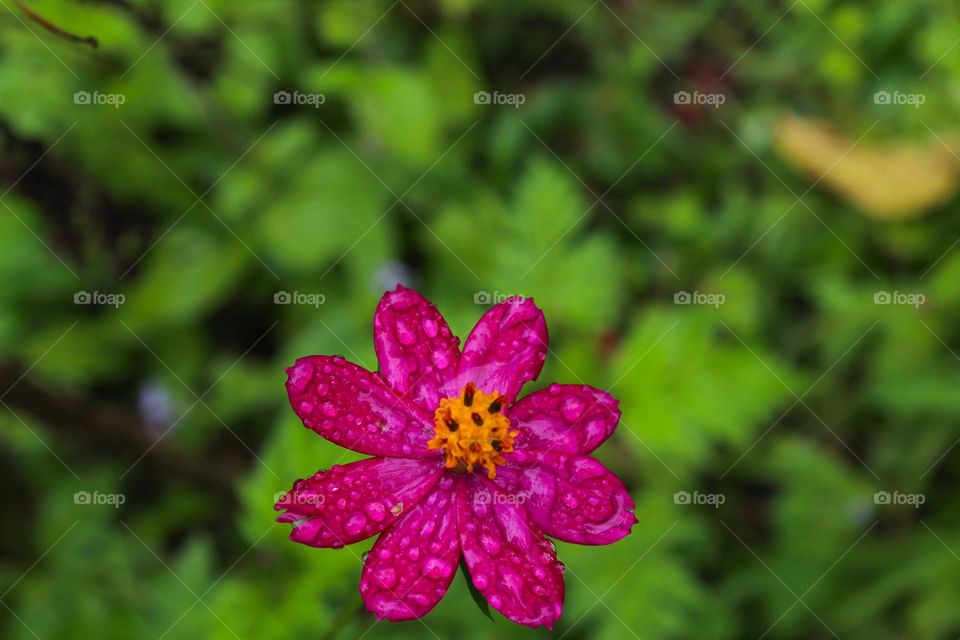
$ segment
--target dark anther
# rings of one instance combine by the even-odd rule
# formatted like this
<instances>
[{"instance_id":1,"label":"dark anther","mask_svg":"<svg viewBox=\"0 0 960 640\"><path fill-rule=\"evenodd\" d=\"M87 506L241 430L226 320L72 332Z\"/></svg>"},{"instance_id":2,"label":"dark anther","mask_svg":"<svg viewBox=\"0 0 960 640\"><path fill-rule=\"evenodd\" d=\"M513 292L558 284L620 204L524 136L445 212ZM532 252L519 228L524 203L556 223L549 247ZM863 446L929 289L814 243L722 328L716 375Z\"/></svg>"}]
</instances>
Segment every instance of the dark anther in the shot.
<instances>
[{"instance_id":1,"label":"dark anther","mask_svg":"<svg viewBox=\"0 0 960 640\"><path fill-rule=\"evenodd\" d=\"M482 426L483 422L482 418L478 413L474 412L471 416L474 422L477 426Z\"/></svg>"},{"instance_id":2,"label":"dark anther","mask_svg":"<svg viewBox=\"0 0 960 640\"><path fill-rule=\"evenodd\" d=\"M489 413L493 414L497 413L502 409L502 405L499 399L494 401L489 405L488 409Z\"/></svg>"},{"instance_id":3,"label":"dark anther","mask_svg":"<svg viewBox=\"0 0 960 640\"><path fill-rule=\"evenodd\" d=\"M498 440L493 440L491 444L495 451L499 452L502 451L502 446L500 441Z\"/></svg>"},{"instance_id":4,"label":"dark anther","mask_svg":"<svg viewBox=\"0 0 960 640\"><path fill-rule=\"evenodd\" d=\"M464 398L463 400L464 406L469 407L471 406L474 398L475 387L471 383L465 387L464 392Z\"/></svg>"},{"instance_id":5,"label":"dark anther","mask_svg":"<svg viewBox=\"0 0 960 640\"><path fill-rule=\"evenodd\" d=\"M445 421L448 428L450 432L456 432L459 426L457 422L451 419L448 419Z\"/></svg>"}]
</instances>

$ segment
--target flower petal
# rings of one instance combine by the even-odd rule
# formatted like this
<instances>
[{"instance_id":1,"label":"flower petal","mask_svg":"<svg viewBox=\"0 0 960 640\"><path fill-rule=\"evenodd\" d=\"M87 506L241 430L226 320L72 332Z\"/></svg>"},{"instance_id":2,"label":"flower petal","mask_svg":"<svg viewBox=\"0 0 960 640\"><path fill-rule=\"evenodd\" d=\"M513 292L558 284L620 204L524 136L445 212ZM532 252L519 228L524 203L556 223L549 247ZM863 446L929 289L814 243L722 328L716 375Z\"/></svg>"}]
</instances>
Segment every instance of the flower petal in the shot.
<instances>
[{"instance_id":1,"label":"flower petal","mask_svg":"<svg viewBox=\"0 0 960 640\"><path fill-rule=\"evenodd\" d=\"M558 561L553 547L534 524L529 521L525 510L508 498L496 484L480 474L465 478L458 489L458 513L461 543L474 586L482 593L492 607L514 622L532 627L543 625L550 629L561 614L564 592L562 565Z\"/></svg>"},{"instance_id":2,"label":"flower petal","mask_svg":"<svg viewBox=\"0 0 960 640\"><path fill-rule=\"evenodd\" d=\"M368 538L394 523L402 514L411 510L434 485L444 469L442 460L420 460L396 458L369 458L345 465L335 465L328 470L322 470L306 480L298 480L275 506L276 510L286 510L276 521L295 523L289 539L312 546L337 548Z\"/></svg>"},{"instance_id":3,"label":"flower petal","mask_svg":"<svg viewBox=\"0 0 960 640\"><path fill-rule=\"evenodd\" d=\"M546 356L548 341L546 324L542 311L528 298L511 297L488 310L475 326L465 342L453 388L447 389L449 395L455 395L467 382L473 382L486 393L499 392L510 402L514 400L525 382L536 379L541 370Z\"/></svg>"},{"instance_id":4,"label":"flower petal","mask_svg":"<svg viewBox=\"0 0 960 640\"><path fill-rule=\"evenodd\" d=\"M532 520L547 535L560 540L585 545L598 545L609 544L626 536L637 521L634 512L634 502L621 481L600 462L588 456L575 456L546 452L522 451L507 455L508 463L499 467L496 480L506 494L524 507Z\"/></svg>"},{"instance_id":5,"label":"flower petal","mask_svg":"<svg viewBox=\"0 0 960 640\"><path fill-rule=\"evenodd\" d=\"M459 358L459 339L452 334L446 322L435 306L417 292L399 285L395 291L385 293L377 308L374 319L374 340L381 373L394 390L430 412L438 406L442 383L455 374Z\"/></svg>"},{"instance_id":6,"label":"flower petal","mask_svg":"<svg viewBox=\"0 0 960 640\"><path fill-rule=\"evenodd\" d=\"M513 427L519 431L514 444L515 449L528 449L540 451L553 451L579 455L584 455L593 451L614 432L621 415L617 400L605 392L586 385L568 385L552 384L548 388L529 394L507 409L507 413Z\"/></svg>"},{"instance_id":7,"label":"flower petal","mask_svg":"<svg viewBox=\"0 0 960 640\"><path fill-rule=\"evenodd\" d=\"M377 540L364 563L360 584L360 590L367 608L378 617L398 621L420 618L431 610L446 592L457 570L460 554L460 549L455 502L454 478L448 474L438 481L431 493L404 516Z\"/></svg>"},{"instance_id":8,"label":"flower petal","mask_svg":"<svg viewBox=\"0 0 960 640\"><path fill-rule=\"evenodd\" d=\"M292 407L307 427L329 440L348 449L376 456L423 457L440 455L439 451L427 450L427 442L434 434L433 416L397 394L386 385L383 378L339 357L321 356L309 356L298 359L295 365L288 369L287 390Z\"/></svg>"}]
</instances>

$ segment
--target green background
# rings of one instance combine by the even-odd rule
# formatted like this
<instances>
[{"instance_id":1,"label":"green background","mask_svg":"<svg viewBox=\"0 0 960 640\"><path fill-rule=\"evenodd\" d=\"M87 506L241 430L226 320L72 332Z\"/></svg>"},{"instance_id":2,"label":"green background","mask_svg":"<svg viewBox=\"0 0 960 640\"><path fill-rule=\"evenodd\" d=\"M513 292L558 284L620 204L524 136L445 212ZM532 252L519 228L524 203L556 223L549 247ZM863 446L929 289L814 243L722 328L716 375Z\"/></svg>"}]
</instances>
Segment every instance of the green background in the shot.
<instances>
[{"instance_id":1,"label":"green background","mask_svg":"<svg viewBox=\"0 0 960 640\"><path fill-rule=\"evenodd\" d=\"M8 0L1 0L0 28L0 430L4 486L0 554L0 625L8 638L590 638L956 638L960 632L960 514L957 499L960 426L960 248L955 198L904 221L872 218L797 168L775 149L776 122L790 111L821 119L863 145L918 144L955 134L960 82L960 16L951 2L716 2L400 0L340 2L190 0L36 1L29 6L65 30L99 38L99 50L52 36ZM288 525L273 524L275 494L320 468L355 458L303 428L286 401L283 370L299 355L335 353L375 370L371 321L378 298L399 279L425 293L463 337L496 295L532 295L547 316L552 347L537 388L553 380L608 388L622 402L623 422L597 455L628 484L639 521L629 537L609 547L560 546L567 588L564 615L551 633L483 618L460 576L437 608L418 623L379 623L358 608L359 559L372 540L341 550L314 549L287 542ZM893 89L926 96L919 107L876 104L874 92ZM675 104L678 90L725 96L720 106ZM323 305L273 304L280 291L322 295ZM324 96L323 105L274 103L277 91ZM677 292L723 295L723 304L674 304ZM874 304L883 291L923 295L923 304ZM123 295L123 304L74 304L78 292ZM522 96L523 104L476 104L477 91ZM83 492L123 496L123 505L76 503ZM75 93L123 97L121 105L76 103ZM676 492L720 502L683 505Z\"/></svg>"}]
</instances>

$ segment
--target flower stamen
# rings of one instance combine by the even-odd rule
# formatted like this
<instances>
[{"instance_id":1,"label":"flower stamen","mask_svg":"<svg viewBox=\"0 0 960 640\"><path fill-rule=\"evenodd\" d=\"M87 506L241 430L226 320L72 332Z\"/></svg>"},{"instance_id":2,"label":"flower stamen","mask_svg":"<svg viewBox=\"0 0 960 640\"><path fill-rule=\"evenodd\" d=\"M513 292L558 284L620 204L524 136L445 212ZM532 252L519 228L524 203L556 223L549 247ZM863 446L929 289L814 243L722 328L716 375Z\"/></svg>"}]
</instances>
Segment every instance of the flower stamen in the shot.
<instances>
[{"instance_id":1,"label":"flower stamen","mask_svg":"<svg viewBox=\"0 0 960 640\"><path fill-rule=\"evenodd\" d=\"M468 383L459 396L442 399L435 413L435 437L428 442L428 449L445 449L445 466L458 472L472 472L475 466L486 468L489 478L495 478L495 466L506 462L501 453L513 452L514 437L519 433L510 429L510 420L501 412L504 402L502 396L496 392L489 394L477 389L474 383Z\"/></svg>"}]
</instances>

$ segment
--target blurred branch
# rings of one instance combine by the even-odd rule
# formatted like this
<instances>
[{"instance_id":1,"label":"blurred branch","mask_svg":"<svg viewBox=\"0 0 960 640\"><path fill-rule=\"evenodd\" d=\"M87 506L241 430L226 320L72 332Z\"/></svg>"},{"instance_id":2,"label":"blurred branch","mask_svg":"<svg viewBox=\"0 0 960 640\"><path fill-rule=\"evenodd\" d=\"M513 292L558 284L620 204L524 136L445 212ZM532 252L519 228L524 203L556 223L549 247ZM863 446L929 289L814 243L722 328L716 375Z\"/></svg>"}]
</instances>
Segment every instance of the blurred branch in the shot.
<instances>
[{"instance_id":1,"label":"blurred branch","mask_svg":"<svg viewBox=\"0 0 960 640\"><path fill-rule=\"evenodd\" d=\"M98 48L98 40L92 36L78 36L57 26L41 16L28 7L20 0L13 0L17 7L21 9L29 18L46 30L61 38L73 43L90 45L94 49Z\"/></svg>"},{"instance_id":2,"label":"blurred branch","mask_svg":"<svg viewBox=\"0 0 960 640\"><path fill-rule=\"evenodd\" d=\"M157 441L136 413L46 389L25 378L19 368L0 362L0 389L10 389L3 399L5 403L32 416L45 424L51 430L91 451L110 455L127 454L134 460L143 455L141 463L159 478L183 479L221 493L232 494L234 480L244 467L242 460L225 452L219 452L217 456L199 456L164 440Z\"/></svg>"},{"instance_id":3,"label":"blurred branch","mask_svg":"<svg viewBox=\"0 0 960 640\"><path fill-rule=\"evenodd\" d=\"M362 600L358 592L345 604L331 624L328 630L321 638L321 640L333 640L339 635L355 616L363 610Z\"/></svg>"}]
</instances>

